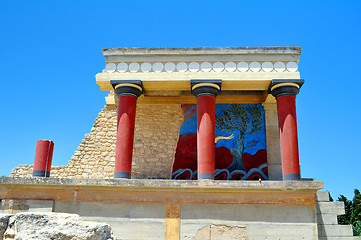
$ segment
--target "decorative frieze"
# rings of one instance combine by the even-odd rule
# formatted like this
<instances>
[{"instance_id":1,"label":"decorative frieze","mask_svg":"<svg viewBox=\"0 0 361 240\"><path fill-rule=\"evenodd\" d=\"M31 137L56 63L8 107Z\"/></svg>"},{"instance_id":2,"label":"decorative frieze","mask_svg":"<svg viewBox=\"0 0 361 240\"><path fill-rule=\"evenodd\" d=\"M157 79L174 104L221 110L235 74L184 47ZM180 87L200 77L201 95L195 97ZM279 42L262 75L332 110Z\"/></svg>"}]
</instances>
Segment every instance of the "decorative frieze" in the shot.
<instances>
[{"instance_id":1,"label":"decorative frieze","mask_svg":"<svg viewBox=\"0 0 361 240\"><path fill-rule=\"evenodd\" d=\"M145 73L152 72L157 72L155 73L164 72L218 72L216 73L225 72L298 72L298 66L297 62L292 61L286 62L281 61L273 62L269 61L261 62L255 61L249 62L245 61L239 62L222 62L218 61L216 62L122 62L118 63L114 62L108 62L105 68L105 72L110 73L117 72L121 73L128 72L132 73L141 72Z\"/></svg>"}]
</instances>

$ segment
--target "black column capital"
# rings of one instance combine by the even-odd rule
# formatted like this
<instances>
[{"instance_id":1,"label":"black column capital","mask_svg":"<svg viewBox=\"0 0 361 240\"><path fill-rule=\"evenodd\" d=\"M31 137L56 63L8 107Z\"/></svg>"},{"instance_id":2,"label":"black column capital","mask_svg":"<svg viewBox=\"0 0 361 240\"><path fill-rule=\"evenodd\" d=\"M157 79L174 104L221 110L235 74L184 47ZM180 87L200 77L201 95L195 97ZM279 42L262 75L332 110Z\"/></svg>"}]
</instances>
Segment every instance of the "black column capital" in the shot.
<instances>
[{"instance_id":1,"label":"black column capital","mask_svg":"<svg viewBox=\"0 0 361 240\"><path fill-rule=\"evenodd\" d=\"M134 96L138 98L138 97L144 93L144 89L141 81L139 80L110 80L110 83L114 89L117 96L128 95Z\"/></svg>"},{"instance_id":2,"label":"black column capital","mask_svg":"<svg viewBox=\"0 0 361 240\"><path fill-rule=\"evenodd\" d=\"M304 83L304 79L273 79L268 89L268 93L272 94L275 98L276 98L283 95L289 95L296 96L299 92L299 90Z\"/></svg>"},{"instance_id":3,"label":"black column capital","mask_svg":"<svg viewBox=\"0 0 361 240\"><path fill-rule=\"evenodd\" d=\"M219 95L221 91L222 81L223 80L217 79L207 79L205 80L192 80L190 81L191 85L191 93L195 96L197 97L203 95L210 95L215 97Z\"/></svg>"}]
</instances>

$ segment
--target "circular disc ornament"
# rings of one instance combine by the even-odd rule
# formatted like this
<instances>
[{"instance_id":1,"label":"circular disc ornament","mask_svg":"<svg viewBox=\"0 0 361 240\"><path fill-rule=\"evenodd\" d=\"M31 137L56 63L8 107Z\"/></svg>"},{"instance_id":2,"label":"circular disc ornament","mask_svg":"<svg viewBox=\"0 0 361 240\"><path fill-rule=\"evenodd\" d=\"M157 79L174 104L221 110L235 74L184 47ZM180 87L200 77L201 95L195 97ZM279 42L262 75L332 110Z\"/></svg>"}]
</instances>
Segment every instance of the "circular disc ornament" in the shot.
<instances>
[{"instance_id":1,"label":"circular disc ornament","mask_svg":"<svg viewBox=\"0 0 361 240\"><path fill-rule=\"evenodd\" d=\"M251 62L250 65L250 70L253 72L259 72L261 68L261 64L258 62Z\"/></svg>"},{"instance_id":2,"label":"circular disc ornament","mask_svg":"<svg viewBox=\"0 0 361 240\"><path fill-rule=\"evenodd\" d=\"M140 67L142 72L150 72L151 70L151 64L147 62L143 63L142 63Z\"/></svg>"},{"instance_id":3,"label":"circular disc ornament","mask_svg":"<svg viewBox=\"0 0 361 240\"><path fill-rule=\"evenodd\" d=\"M129 66L129 71L135 73L133 72L138 72L140 68L140 67L139 63L130 63Z\"/></svg>"},{"instance_id":4,"label":"circular disc ornament","mask_svg":"<svg viewBox=\"0 0 361 240\"><path fill-rule=\"evenodd\" d=\"M248 71L249 67L249 64L246 62L240 62L237 64L237 68L240 72L244 72Z\"/></svg>"},{"instance_id":5,"label":"circular disc ornament","mask_svg":"<svg viewBox=\"0 0 361 240\"><path fill-rule=\"evenodd\" d=\"M164 67L165 71L168 72L173 72L175 69L175 64L171 62L167 62Z\"/></svg>"},{"instance_id":6,"label":"circular disc ornament","mask_svg":"<svg viewBox=\"0 0 361 240\"><path fill-rule=\"evenodd\" d=\"M116 69L116 64L114 63L107 63L105 67L106 72L111 73L115 71Z\"/></svg>"},{"instance_id":7,"label":"circular disc ornament","mask_svg":"<svg viewBox=\"0 0 361 240\"><path fill-rule=\"evenodd\" d=\"M296 72L298 69L298 64L295 62L288 62L286 66L288 71L291 72Z\"/></svg>"},{"instance_id":8,"label":"circular disc ornament","mask_svg":"<svg viewBox=\"0 0 361 240\"><path fill-rule=\"evenodd\" d=\"M284 72L286 68L286 67L285 63L281 62L276 62L274 65L274 69L278 72Z\"/></svg>"},{"instance_id":9,"label":"circular disc ornament","mask_svg":"<svg viewBox=\"0 0 361 240\"><path fill-rule=\"evenodd\" d=\"M185 62L181 62L177 64L177 67L176 67L179 72L183 72L187 71L187 64Z\"/></svg>"},{"instance_id":10,"label":"circular disc ornament","mask_svg":"<svg viewBox=\"0 0 361 240\"><path fill-rule=\"evenodd\" d=\"M208 72L212 70L212 64L208 62L203 62L201 65L201 70L204 72Z\"/></svg>"},{"instance_id":11,"label":"circular disc ornament","mask_svg":"<svg viewBox=\"0 0 361 240\"><path fill-rule=\"evenodd\" d=\"M217 62L213 63L213 70L216 72L222 72L224 69L224 64L220 62Z\"/></svg>"},{"instance_id":12,"label":"circular disc ornament","mask_svg":"<svg viewBox=\"0 0 361 240\"><path fill-rule=\"evenodd\" d=\"M119 72L126 72L128 69L128 64L124 63L119 63L117 66L118 73Z\"/></svg>"},{"instance_id":13,"label":"circular disc ornament","mask_svg":"<svg viewBox=\"0 0 361 240\"><path fill-rule=\"evenodd\" d=\"M228 62L225 64L225 68L227 72L234 72L236 69L236 64L233 62Z\"/></svg>"},{"instance_id":14,"label":"circular disc ornament","mask_svg":"<svg viewBox=\"0 0 361 240\"><path fill-rule=\"evenodd\" d=\"M188 67L190 68L188 69L192 72L197 72L199 69L199 63L195 62L191 62Z\"/></svg>"},{"instance_id":15,"label":"circular disc ornament","mask_svg":"<svg viewBox=\"0 0 361 240\"><path fill-rule=\"evenodd\" d=\"M157 62L153 64L153 71L156 72L161 72L163 69L163 64L161 62Z\"/></svg>"}]
</instances>

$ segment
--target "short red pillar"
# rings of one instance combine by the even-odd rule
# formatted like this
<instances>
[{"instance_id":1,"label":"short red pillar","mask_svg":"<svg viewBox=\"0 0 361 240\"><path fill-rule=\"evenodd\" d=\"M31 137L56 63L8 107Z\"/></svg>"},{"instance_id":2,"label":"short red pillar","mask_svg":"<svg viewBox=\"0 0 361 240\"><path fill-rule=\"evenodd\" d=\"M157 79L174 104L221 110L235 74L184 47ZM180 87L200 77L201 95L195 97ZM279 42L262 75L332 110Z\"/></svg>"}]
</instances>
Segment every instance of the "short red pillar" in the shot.
<instances>
[{"instance_id":1,"label":"short red pillar","mask_svg":"<svg viewBox=\"0 0 361 240\"><path fill-rule=\"evenodd\" d=\"M118 105L117 128L116 146L115 165L115 169L114 178L125 178L127 179L131 178L132 159L133 151L134 131L135 125L136 107L137 99L142 93L142 89L141 85L136 84L132 83L116 82L114 87L119 99Z\"/></svg>"},{"instance_id":2,"label":"short red pillar","mask_svg":"<svg viewBox=\"0 0 361 240\"><path fill-rule=\"evenodd\" d=\"M37 143L34 163L33 174L34 177L49 177L50 175L52 159L54 146L54 142L53 142L49 140L38 140Z\"/></svg>"},{"instance_id":3,"label":"short red pillar","mask_svg":"<svg viewBox=\"0 0 361 240\"><path fill-rule=\"evenodd\" d=\"M291 82L285 82L285 80L281 80L275 81L275 79L272 83L271 91L272 95L276 97L277 103L278 115L280 138L281 157L282 163L283 180L300 180L300 173L299 156L298 145L297 128L296 109L295 98L299 91L299 88L303 85L303 80Z\"/></svg>"},{"instance_id":4,"label":"short red pillar","mask_svg":"<svg viewBox=\"0 0 361 240\"><path fill-rule=\"evenodd\" d=\"M197 98L197 163L198 179L214 179L215 169L215 97L219 94L220 90L220 86L221 82L198 82L194 80L192 88L192 92Z\"/></svg>"}]
</instances>

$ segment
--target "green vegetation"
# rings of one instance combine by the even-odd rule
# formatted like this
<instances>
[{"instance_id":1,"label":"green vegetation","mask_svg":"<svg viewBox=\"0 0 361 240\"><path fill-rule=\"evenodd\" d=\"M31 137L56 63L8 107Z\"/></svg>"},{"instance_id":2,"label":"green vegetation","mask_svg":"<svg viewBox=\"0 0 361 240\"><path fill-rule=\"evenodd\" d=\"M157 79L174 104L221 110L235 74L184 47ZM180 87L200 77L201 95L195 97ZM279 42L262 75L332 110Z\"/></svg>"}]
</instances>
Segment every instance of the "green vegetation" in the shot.
<instances>
[{"instance_id":1,"label":"green vegetation","mask_svg":"<svg viewBox=\"0 0 361 240\"><path fill-rule=\"evenodd\" d=\"M359 190L355 188L354 192L354 196L352 200L348 200L344 195L340 195L338 199L338 201L343 201L345 205L345 215L338 216L338 223L344 225L352 225L353 227L353 235L356 236L361 236L361 195Z\"/></svg>"}]
</instances>

